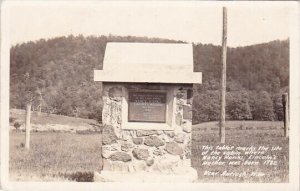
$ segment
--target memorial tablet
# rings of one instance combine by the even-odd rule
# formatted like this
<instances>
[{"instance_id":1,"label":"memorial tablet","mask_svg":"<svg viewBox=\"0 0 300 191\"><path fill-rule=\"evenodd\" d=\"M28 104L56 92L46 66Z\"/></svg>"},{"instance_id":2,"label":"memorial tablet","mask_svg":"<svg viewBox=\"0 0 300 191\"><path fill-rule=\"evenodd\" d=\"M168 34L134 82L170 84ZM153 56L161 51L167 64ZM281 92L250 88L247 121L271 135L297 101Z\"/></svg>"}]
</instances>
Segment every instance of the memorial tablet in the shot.
<instances>
[{"instance_id":1,"label":"memorial tablet","mask_svg":"<svg viewBox=\"0 0 300 191\"><path fill-rule=\"evenodd\" d=\"M166 122L166 93L164 92L129 92L128 117L128 121L131 122L155 122L162 123Z\"/></svg>"}]
</instances>

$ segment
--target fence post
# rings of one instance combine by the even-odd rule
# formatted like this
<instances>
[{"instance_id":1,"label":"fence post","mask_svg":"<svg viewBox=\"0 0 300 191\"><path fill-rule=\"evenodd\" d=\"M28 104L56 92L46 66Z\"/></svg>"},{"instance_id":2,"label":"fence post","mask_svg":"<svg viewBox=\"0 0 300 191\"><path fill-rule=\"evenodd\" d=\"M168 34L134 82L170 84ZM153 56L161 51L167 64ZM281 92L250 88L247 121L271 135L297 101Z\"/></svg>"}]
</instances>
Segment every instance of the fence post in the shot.
<instances>
[{"instance_id":1,"label":"fence post","mask_svg":"<svg viewBox=\"0 0 300 191\"><path fill-rule=\"evenodd\" d=\"M284 120L284 135L285 137L289 137L289 132L288 134L289 126L289 104L288 93L284 93L283 95L282 93L282 102L283 106Z\"/></svg>"}]
</instances>

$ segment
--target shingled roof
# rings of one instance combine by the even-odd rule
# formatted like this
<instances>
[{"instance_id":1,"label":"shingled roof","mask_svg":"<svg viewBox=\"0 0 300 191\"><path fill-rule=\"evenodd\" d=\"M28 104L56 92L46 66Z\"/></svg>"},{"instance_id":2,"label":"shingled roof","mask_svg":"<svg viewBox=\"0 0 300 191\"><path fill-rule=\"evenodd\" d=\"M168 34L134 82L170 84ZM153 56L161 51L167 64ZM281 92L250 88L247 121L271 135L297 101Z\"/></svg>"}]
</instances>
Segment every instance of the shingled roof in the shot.
<instances>
[{"instance_id":1,"label":"shingled roof","mask_svg":"<svg viewBox=\"0 0 300 191\"><path fill-rule=\"evenodd\" d=\"M111 82L133 82L156 83L202 83L202 72L193 72L193 48L191 44L167 43L107 43L103 64L103 70L94 70L94 81Z\"/></svg>"}]
</instances>

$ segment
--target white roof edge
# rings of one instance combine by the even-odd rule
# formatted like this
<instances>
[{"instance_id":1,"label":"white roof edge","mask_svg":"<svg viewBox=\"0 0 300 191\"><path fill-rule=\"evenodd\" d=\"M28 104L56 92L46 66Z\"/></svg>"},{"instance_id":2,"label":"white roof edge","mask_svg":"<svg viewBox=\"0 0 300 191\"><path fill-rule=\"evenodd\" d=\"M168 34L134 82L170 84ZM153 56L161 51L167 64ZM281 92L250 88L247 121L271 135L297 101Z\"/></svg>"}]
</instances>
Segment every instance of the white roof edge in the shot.
<instances>
[{"instance_id":1,"label":"white roof edge","mask_svg":"<svg viewBox=\"0 0 300 191\"><path fill-rule=\"evenodd\" d=\"M166 83L187 84L201 84L202 82L202 72L191 72L185 73L181 75L176 71L172 72L172 71L168 72L168 75L165 75L165 71L157 72L154 73L150 72L139 73L137 72L133 72L129 74L128 73L112 71L94 70L94 81L107 82L123 82L130 83L128 82L135 83Z\"/></svg>"},{"instance_id":2,"label":"white roof edge","mask_svg":"<svg viewBox=\"0 0 300 191\"><path fill-rule=\"evenodd\" d=\"M107 45L112 44L159 44L170 45L174 44L175 45L193 45L192 43L184 42L177 42L179 43L173 42L168 43L160 42L107 42Z\"/></svg>"},{"instance_id":3,"label":"white roof edge","mask_svg":"<svg viewBox=\"0 0 300 191\"><path fill-rule=\"evenodd\" d=\"M115 82L160 83L197 84L202 84L202 72L193 72L194 61L193 60L193 45L190 43L147 43L135 42L131 43L125 42L109 42L106 46L103 64L103 70L94 70L94 81L111 82Z\"/></svg>"},{"instance_id":4,"label":"white roof edge","mask_svg":"<svg viewBox=\"0 0 300 191\"><path fill-rule=\"evenodd\" d=\"M192 71L193 63L193 45L185 43L147 43L135 42L131 43L125 42L111 42L106 45L104 58L103 61L103 69L105 70L115 66L119 67L123 65L127 67L136 67L133 65L149 65L152 67L167 67L167 65L179 66L183 66L189 67Z\"/></svg>"}]
</instances>

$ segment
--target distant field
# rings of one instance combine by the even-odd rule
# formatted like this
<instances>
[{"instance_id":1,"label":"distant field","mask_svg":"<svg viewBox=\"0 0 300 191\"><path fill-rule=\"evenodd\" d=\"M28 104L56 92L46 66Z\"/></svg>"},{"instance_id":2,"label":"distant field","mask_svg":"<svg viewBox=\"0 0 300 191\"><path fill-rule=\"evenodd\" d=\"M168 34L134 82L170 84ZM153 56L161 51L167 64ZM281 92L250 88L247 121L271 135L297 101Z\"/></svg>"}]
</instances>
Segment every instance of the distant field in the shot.
<instances>
[{"instance_id":1,"label":"distant field","mask_svg":"<svg viewBox=\"0 0 300 191\"><path fill-rule=\"evenodd\" d=\"M83 176L85 181L90 181L94 171L101 171L101 134L94 132L88 134L53 132L33 132L31 138L31 151L26 151L23 146L25 139L24 132L18 131L10 131L10 176L11 180L34 181L80 181L80 177ZM192 139L192 166L198 171L199 177L199 182L282 182L288 181L288 168L289 152L288 139L283 137L282 122L251 122L253 121L241 122L236 121L232 122L228 122L227 125L233 125L227 127L226 136L226 144L242 146L257 146L261 145L268 146L272 146L276 145L280 146L284 149L278 153L280 166L275 167L261 166L251 167L246 169L240 166L232 167L218 167L218 170L231 170L242 171L246 170L253 171L258 170L266 172L267 176L263 178L255 178L246 180L235 178L220 179L216 178L209 178L202 176L203 172L207 168L201 165L201 146L205 144L212 145L217 145L219 141L217 123L206 123L193 126Z\"/></svg>"},{"instance_id":2,"label":"distant field","mask_svg":"<svg viewBox=\"0 0 300 191\"><path fill-rule=\"evenodd\" d=\"M85 131L83 130L99 131L101 127L100 128L99 123L95 120L91 119L87 119L77 118L59 115L43 113L42 112L39 116L37 112L32 112L31 121L32 130L35 131ZM11 125L11 129L15 129L14 128L13 124L17 122L21 124L20 130L25 128L24 123L25 125L25 110L15 109L11 109L10 112L10 116L13 120L13 122L9 124Z\"/></svg>"},{"instance_id":3,"label":"distant field","mask_svg":"<svg viewBox=\"0 0 300 191\"><path fill-rule=\"evenodd\" d=\"M282 129L284 125L283 121L226 121L225 127L229 129L233 128L242 129L240 130L253 129ZM214 130L218 129L218 122L214 121L212 122L207 122L193 125L193 129L196 130Z\"/></svg>"},{"instance_id":4,"label":"distant field","mask_svg":"<svg viewBox=\"0 0 300 191\"><path fill-rule=\"evenodd\" d=\"M252 129L248 129L242 130L238 128L228 128L226 131L226 145L237 146L251 146L255 147L264 146L270 147L274 146L278 146L282 147L282 151L278 151L271 153L278 157L278 166L268 166L264 165L252 166L210 166L210 167L201 165L201 159L202 145L211 145L209 146L225 145L219 143L219 131L215 129L216 130L212 130L192 131L192 166L197 169L198 173L199 182L262 182L288 182L289 166L289 139L282 136L283 134L283 130L274 128L267 129L261 128L257 130ZM222 171L235 172L262 172L266 174L265 176L261 177L254 177L245 179L236 177L214 177L204 176L204 173L206 170L211 171L217 171L224 172ZM268 122L264 122L265 124Z\"/></svg>"},{"instance_id":5,"label":"distant field","mask_svg":"<svg viewBox=\"0 0 300 191\"><path fill-rule=\"evenodd\" d=\"M31 147L30 151L26 151L22 144L24 144L25 138L25 134L22 132L14 132L16 131L10 133L10 156L9 160L10 179L16 181L22 180L23 181L54 181L73 180L82 173L86 173L88 175L93 175L93 171L101 171L101 134L86 134L64 133L45 132L31 133Z\"/></svg>"}]
</instances>

